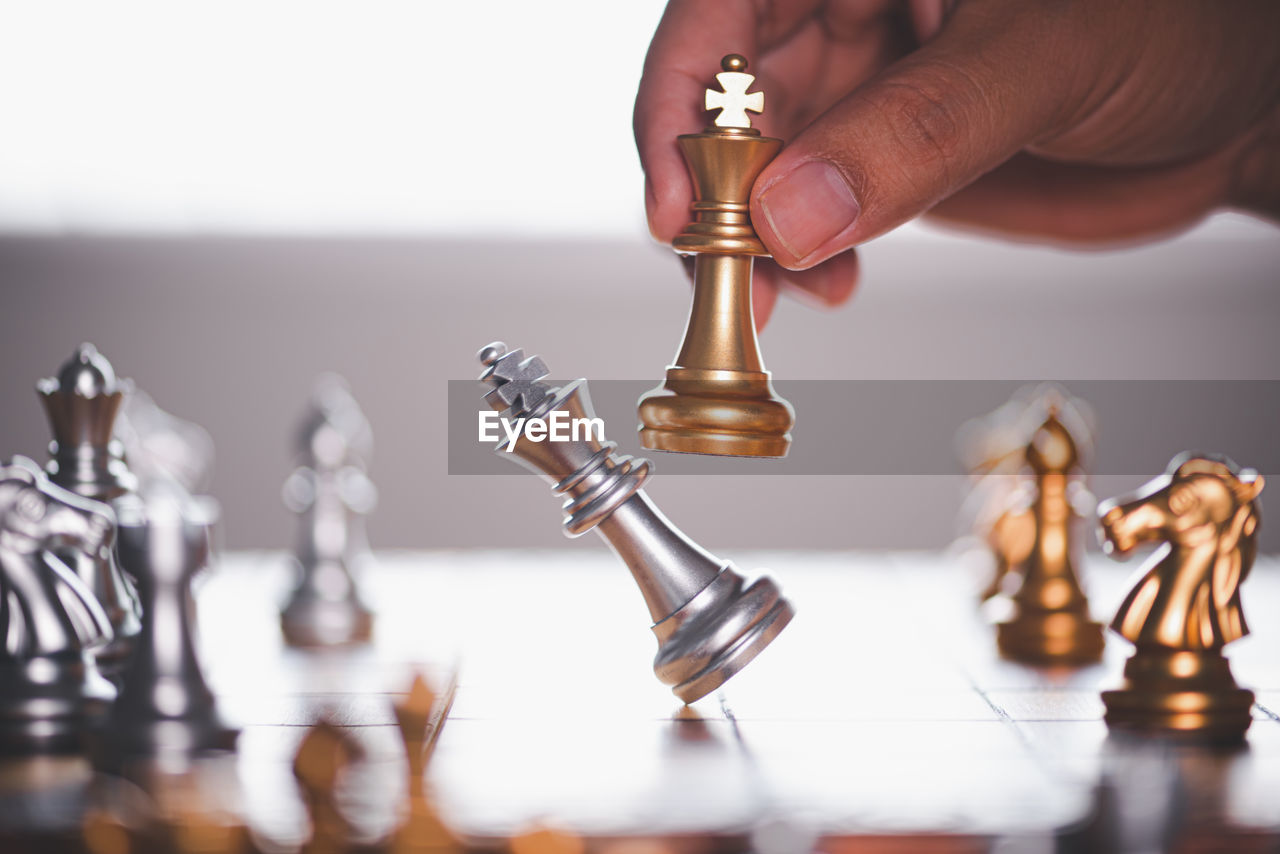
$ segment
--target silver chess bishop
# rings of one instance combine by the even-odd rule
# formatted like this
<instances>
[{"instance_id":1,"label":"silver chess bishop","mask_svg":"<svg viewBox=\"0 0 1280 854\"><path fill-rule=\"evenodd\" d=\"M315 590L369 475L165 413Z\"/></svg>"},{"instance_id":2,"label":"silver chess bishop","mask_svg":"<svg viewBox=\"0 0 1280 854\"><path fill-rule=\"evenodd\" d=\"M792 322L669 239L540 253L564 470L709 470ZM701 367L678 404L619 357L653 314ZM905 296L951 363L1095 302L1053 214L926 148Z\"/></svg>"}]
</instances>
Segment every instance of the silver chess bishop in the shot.
<instances>
[{"instance_id":1,"label":"silver chess bishop","mask_svg":"<svg viewBox=\"0 0 1280 854\"><path fill-rule=\"evenodd\" d=\"M502 456L508 454L552 484L553 492L565 496L565 533L573 538L595 529L630 570L648 606L659 647L654 663L655 674L685 703L691 703L715 690L770 644L793 617L793 609L772 580L763 576L748 584L731 563L715 557L693 542L663 516L641 488L652 470L649 461L613 453L617 445L587 433L565 442L503 439L494 450ZM543 382L549 373L543 361L497 342L484 347L478 355L485 368L480 379L491 387L484 400L506 419L548 418L552 412L566 412L570 422L594 418L584 379L558 388Z\"/></svg>"},{"instance_id":2,"label":"silver chess bishop","mask_svg":"<svg viewBox=\"0 0 1280 854\"><path fill-rule=\"evenodd\" d=\"M300 535L294 561L299 580L280 616L286 642L295 647L322 647L364 642L371 638L373 615L360 596L354 576L372 559L365 532L364 519L376 506L377 491L365 472L372 449L372 432L368 421L343 380L335 375L324 375L318 382L298 435L299 467L288 477L283 490L284 504L300 517Z\"/></svg>"},{"instance_id":3,"label":"silver chess bishop","mask_svg":"<svg viewBox=\"0 0 1280 854\"><path fill-rule=\"evenodd\" d=\"M118 379L109 361L91 344L81 344L53 378L40 380L36 386L55 438L50 446L51 459L46 469L52 482L87 499L109 503L136 488L136 480L124 461L122 445L112 434L124 398L133 385L127 380ZM98 665L109 678L118 680L141 628L140 605L130 580L121 571L111 550L97 552L71 548L58 553L96 595L111 624L112 638L97 654Z\"/></svg>"}]
</instances>

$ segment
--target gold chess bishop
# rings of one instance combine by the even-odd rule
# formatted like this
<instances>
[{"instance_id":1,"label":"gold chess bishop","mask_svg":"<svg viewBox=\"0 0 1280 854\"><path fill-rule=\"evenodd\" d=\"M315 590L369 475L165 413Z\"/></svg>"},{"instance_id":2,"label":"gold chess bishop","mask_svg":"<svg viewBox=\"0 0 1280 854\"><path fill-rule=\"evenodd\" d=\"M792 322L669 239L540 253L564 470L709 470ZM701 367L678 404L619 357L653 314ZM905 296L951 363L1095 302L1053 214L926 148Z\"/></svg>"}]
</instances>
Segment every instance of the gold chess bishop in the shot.
<instances>
[{"instance_id":1,"label":"gold chess bishop","mask_svg":"<svg viewBox=\"0 0 1280 854\"><path fill-rule=\"evenodd\" d=\"M1238 588L1250 572L1256 553L1260 513L1257 499L1264 482L1261 475L1225 459L1184 453L1172 460L1167 472L1135 493L1105 502L1098 509L1107 552L1124 555L1146 541L1164 543L1138 572L1136 580L1110 627L1136 646L1125 666L1122 688L1102 693L1108 725L1114 729L1163 734L1210 742L1239 742L1250 725L1254 693L1236 685L1222 647L1248 634Z\"/></svg>"},{"instance_id":2,"label":"gold chess bishop","mask_svg":"<svg viewBox=\"0 0 1280 854\"><path fill-rule=\"evenodd\" d=\"M759 113L764 110L764 92L747 93L756 78L746 72L747 60L732 53L722 59L722 72L715 76L723 91L706 90L706 110L721 110L712 126L699 133L679 136L678 142L694 183L693 219L672 242L676 252L695 255L693 300L682 345L662 385L639 399L640 439L645 448L664 451L754 457L784 457L788 451L794 418L792 407L774 392L760 353L753 315L751 293L753 258L769 254L753 228L749 214L749 196L756 177L781 149L782 140L762 136L751 124L747 111Z\"/></svg>"},{"instance_id":3,"label":"gold chess bishop","mask_svg":"<svg viewBox=\"0 0 1280 854\"><path fill-rule=\"evenodd\" d=\"M1028 511L1034 492L1034 479L1026 470L1026 445L1052 409L1075 445L1079 457L1089 458L1094 442L1095 420L1087 404L1055 383L1044 383L1020 388L1013 398L991 413L966 423L957 434L961 462L969 475L969 494L965 497L960 516L990 554L995 566L979 598L984 602L1001 595L1013 568L1025 563L1035 545L1035 519ZM1083 480L1071 484L1073 506L1092 499Z\"/></svg>"},{"instance_id":4,"label":"gold chess bishop","mask_svg":"<svg viewBox=\"0 0 1280 854\"><path fill-rule=\"evenodd\" d=\"M1103 627L1090 619L1089 605L1074 568L1076 510L1071 489L1079 477L1079 455L1074 439L1059 417L1056 407L1051 406L1043 424L1034 432L1024 454L1033 476L1032 488L1020 522L1010 517L1005 524L1026 526L1028 547L1008 570L1017 581L1017 588L1011 597L1015 614L997 626L997 641L1001 653L1008 658L1034 664L1055 665L1078 665L1100 660L1104 647Z\"/></svg>"}]
</instances>

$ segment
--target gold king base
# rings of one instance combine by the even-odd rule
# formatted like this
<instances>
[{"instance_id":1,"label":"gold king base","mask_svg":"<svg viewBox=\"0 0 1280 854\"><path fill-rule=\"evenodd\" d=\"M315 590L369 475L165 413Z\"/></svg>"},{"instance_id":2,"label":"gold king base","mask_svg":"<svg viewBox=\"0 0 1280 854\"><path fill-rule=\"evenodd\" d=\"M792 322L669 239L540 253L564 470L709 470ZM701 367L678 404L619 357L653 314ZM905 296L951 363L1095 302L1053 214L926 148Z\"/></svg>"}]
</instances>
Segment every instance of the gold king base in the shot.
<instances>
[{"instance_id":1,"label":"gold king base","mask_svg":"<svg viewBox=\"0 0 1280 854\"><path fill-rule=\"evenodd\" d=\"M1023 610L1010 620L997 626L997 643L1002 657L1030 664L1074 666L1093 663L1100 660L1105 646L1103 627L1086 616L1072 611L1045 611Z\"/></svg>"},{"instance_id":2,"label":"gold king base","mask_svg":"<svg viewBox=\"0 0 1280 854\"><path fill-rule=\"evenodd\" d=\"M1154 647L1140 647L1125 665L1125 684L1120 689L1102 692L1106 723L1114 731L1159 735L1187 741L1211 744L1232 744L1241 742L1251 722L1251 710L1254 700L1254 693L1238 686L1233 677L1227 660L1216 650L1193 651Z\"/></svg>"},{"instance_id":3,"label":"gold king base","mask_svg":"<svg viewBox=\"0 0 1280 854\"><path fill-rule=\"evenodd\" d=\"M671 452L775 458L785 457L790 444L789 430L794 420L793 410L787 402L773 394L767 373L692 370L674 367L668 370L665 384L644 396L639 405L641 444L646 448Z\"/></svg>"},{"instance_id":4,"label":"gold king base","mask_svg":"<svg viewBox=\"0 0 1280 854\"><path fill-rule=\"evenodd\" d=\"M768 426L775 424L785 425L793 417L783 401L771 400L742 401L726 398L672 394L663 389L644 399L639 410L643 426L639 434L644 448L669 452L768 458L786 457L791 442L785 426L778 430L740 429L744 425L759 426L762 421Z\"/></svg>"}]
</instances>

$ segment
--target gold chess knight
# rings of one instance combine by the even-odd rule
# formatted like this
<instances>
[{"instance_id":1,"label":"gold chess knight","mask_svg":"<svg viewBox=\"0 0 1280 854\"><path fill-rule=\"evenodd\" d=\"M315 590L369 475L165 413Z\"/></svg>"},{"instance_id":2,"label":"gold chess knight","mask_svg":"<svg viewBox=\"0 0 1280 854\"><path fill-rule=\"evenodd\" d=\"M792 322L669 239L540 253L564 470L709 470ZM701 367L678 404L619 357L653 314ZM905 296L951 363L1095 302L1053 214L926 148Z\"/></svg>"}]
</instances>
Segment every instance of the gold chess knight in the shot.
<instances>
[{"instance_id":1,"label":"gold chess knight","mask_svg":"<svg viewBox=\"0 0 1280 854\"><path fill-rule=\"evenodd\" d=\"M654 663L655 674L683 701L689 704L713 691L742 668L775 639L793 616L793 609L772 580L763 576L748 584L733 565L706 552L663 517L641 488L651 472L649 461L613 454L616 445L588 432L586 438L557 442L507 438L494 448L547 479L556 493L565 496L565 532L574 537L595 529L629 568L648 605L659 647ZM573 423L594 418L584 379L556 389L543 381L549 372L542 360L496 342L484 347L478 355L485 368L480 379L491 387L484 400L509 420L549 417L552 412L566 412Z\"/></svg>"},{"instance_id":2,"label":"gold chess knight","mask_svg":"<svg viewBox=\"0 0 1280 854\"><path fill-rule=\"evenodd\" d=\"M1033 477L1026 505L1006 516L1004 536L1024 542L1025 548L1014 554L1008 572L1018 583L1011 597L1015 613L997 626L997 641L1001 653L1008 658L1034 664L1057 665L1078 665L1100 660L1104 647L1103 627L1090 619L1089 604L1078 579L1074 564L1077 512L1073 492L1080 474L1078 448L1054 406L1049 407L1047 418L1032 435L1025 449L1025 458Z\"/></svg>"},{"instance_id":3,"label":"gold chess knight","mask_svg":"<svg viewBox=\"0 0 1280 854\"><path fill-rule=\"evenodd\" d=\"M751 127L747 111L763 112L764 93L747 93L755 78L745 72L747 60L733 53L722 59L722 72L715 77L724 91L706 90L706 110L720 109L714 125L699 133L679 136L679 144L694 183L693 219L672 243L677 252L695 254L693 300L682 345L663 385L643 396L639 402L640 436L643 447L665 451L753 457L784 457L788 451L794 419L792 407L774 392L760 353L753 316L751 290L754 257L769 255L750 222L748 202L754 180L784 145L781 140L764 136Z\"/></svg>"},{"instance_id":4,"label":"gold chess knight","mask_svg":"<svg viewBox=\"0 0 1280 854\"><path fill-rule=\"evenodd\" d=\"M1103 693L1107 724L1115 729L1168 734L1216 743L1241 740L1250 723L1254 693L1236 685L1222 648L1247 634L1238 588L1254 564L1260 515L1257 499L1265 482L1255 470L1241 469L1226 458L1183 453L1172 461L1167 472L1135 493L1103 503L1098 509L1106 550L1123 556L1144 542L1158 541L1164 544L1138 572L1138 580L1124 600L1111 627L1137 647L1126 665L1124 687Z\"/></svg>"}]
</instances>

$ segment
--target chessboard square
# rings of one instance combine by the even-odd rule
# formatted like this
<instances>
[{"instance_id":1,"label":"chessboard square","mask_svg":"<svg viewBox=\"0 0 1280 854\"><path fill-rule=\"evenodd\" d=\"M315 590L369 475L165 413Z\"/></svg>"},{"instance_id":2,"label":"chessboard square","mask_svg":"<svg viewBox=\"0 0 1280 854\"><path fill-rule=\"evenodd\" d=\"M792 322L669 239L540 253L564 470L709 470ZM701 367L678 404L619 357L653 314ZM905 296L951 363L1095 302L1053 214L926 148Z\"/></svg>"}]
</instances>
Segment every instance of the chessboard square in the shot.
<instances>
[{"instance_id":1,"label":"chessboard square","mask_svg":"<svg viewBox=\"0 0 1280 854\"><path fill-rule=\"evenodd\" d=\"M1100 695L1096 690L1034 690L1005 690L989 692L986 696L991 703L1015 721L1089 721L1102 719L1104 710Z\"/></svg>"}]
</instances>

